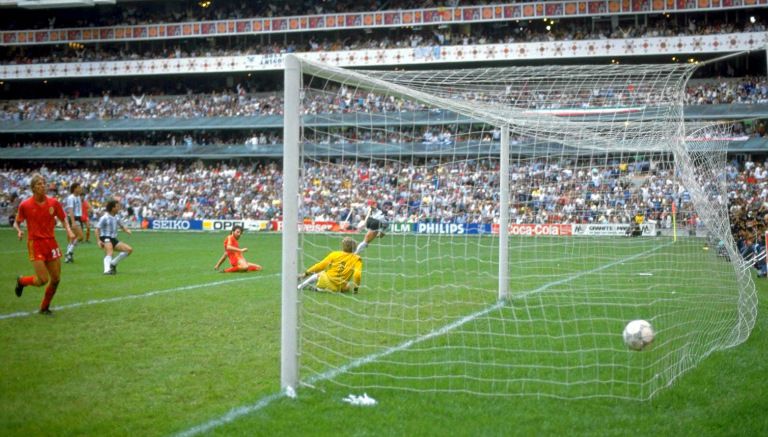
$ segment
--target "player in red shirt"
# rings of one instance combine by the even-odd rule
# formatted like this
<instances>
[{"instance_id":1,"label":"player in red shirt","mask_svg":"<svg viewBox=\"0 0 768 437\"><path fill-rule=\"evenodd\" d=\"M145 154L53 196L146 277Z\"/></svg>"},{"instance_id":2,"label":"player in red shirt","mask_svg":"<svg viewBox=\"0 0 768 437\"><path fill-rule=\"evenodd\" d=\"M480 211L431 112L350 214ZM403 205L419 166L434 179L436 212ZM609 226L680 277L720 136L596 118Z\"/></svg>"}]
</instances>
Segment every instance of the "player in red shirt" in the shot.
<instances>
[{"instance_id":1,"label":"player in red shirt","mask_svg":"<svg viewBox=\"0 0 768 437\"><path fill-rule=\"evenodd\" d=\"M38 287L48 284L40 306L40 314L51 315L49 306L60 282L61 270L61 258L62 254L54 235L56 219L60 221L66 230L68 240L74 238L74 233L70 227L63 209L59 201L46 195L46 187L45 178L39 174L34 174L29 182L33 195L20 204L13 227L17 230L18 238L22 241L23 233L20 223L27 221L27 244L29 257L35 271L35 276L18 276L15 291L16 296L21 297L24 287L32 285Z\"/></svg>"},{"instance_id":2,"label":"player in red shirt","mask_svg":"<svg viewBox=\"0 0 768 437\"><path fill-rule=\"evenodd\" d=\"M224 245L225 253L216 265L215 267L216 271L224 259L224 255L229 258L231 266L223 271L226 273L238 272L257 271L263 270L261 266L257 264L247 262L243 255L248 249L239 247L239 239L243 232L243 227L239 225L235 225L231 233L224 239Z\"/></svg>"},{"instance_id":3,"label":"player in red shirt","mask_svg":"<svg viewBox=\"0 0 768 437\"><path fill-rule=\"evenodd\" d=\"M82 216L81 220L82 222L82 226L85 232L84 242L89 244L90 240L91 228L89 217L90 219L90 205L85 197L84 191L81 195L82 203Z\"/></svg>"}]
</instances>

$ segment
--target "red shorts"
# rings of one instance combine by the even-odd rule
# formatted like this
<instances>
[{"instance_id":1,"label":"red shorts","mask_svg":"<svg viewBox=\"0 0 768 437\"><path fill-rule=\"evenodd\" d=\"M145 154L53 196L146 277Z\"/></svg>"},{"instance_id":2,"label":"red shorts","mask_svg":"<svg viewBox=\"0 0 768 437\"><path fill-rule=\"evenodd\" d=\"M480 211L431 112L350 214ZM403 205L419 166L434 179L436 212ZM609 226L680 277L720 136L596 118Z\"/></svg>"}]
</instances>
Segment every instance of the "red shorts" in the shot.
<instances>
[{"instance_id":1,"label":"red shorts","mask_svg":"<svg viewBox=\"0 0 768 437\"><path fill-rule=\"evenodd\" d=\"M228 254L230 264L233 268L234 267L238 266L240 258L241 259L243 259L242 255L238 254L230 254L229 256Z\"/></svg>"},{"instance_id":2,"label":"red shorts","mask_svg":"<svg viewBox=\"0 0 768 437\"><path fill-rule=\"evenodd\" d=\"M28 249L30 261L41 261L48 262L62 257L62 253L55 239L51 238L52 239L46 239L28 240Z\"/></svg>"}]
</instances>

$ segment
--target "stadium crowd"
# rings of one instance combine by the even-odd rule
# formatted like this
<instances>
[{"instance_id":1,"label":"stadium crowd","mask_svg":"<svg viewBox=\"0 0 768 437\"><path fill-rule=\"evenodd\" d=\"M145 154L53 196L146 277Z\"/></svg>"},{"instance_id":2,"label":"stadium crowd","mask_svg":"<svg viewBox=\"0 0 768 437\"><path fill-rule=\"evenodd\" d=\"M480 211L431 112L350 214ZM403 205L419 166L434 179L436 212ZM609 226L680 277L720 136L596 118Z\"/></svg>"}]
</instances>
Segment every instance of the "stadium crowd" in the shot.
<instances>
[{"instance_id":1,"label":"stadium crowd","mask_svg":"<svg viewBox=\"0 0 768 437\"><path fill-rule=\"evenodd\" d=\"M196 147L219 146L245 146L255 151L264 146L275 145L282 145L282 137L281 132L267 131L250 132L221 130L202 131L169 132L163 131L123 132L100 132L83 134L65 135L54 134L50 135L27 135L2 142L2 147L15 148L24 148L47 147L57 148L64 147L93 147L98 148L113 147L162 146L189 149Z\"/></svg>"},{"instance_id":2,"label":"stadium crowd","mask_svg":"<svg viewBox=\"0 0 768 437\"><path fill-rule=\"evenodd\" d=\"M153 146L171 147L185 150L202 149L211 146L243 146L253 152L274 152L282 148L282 132L272 129L248 132L237 130L213 130L176 132L154 131L120 133L100 132L81 135L63 135L43 136L31 134L0 143L7 148L63 147L90 148ZM321 128L305 134L304 138L307 143L322 146L356 144L367 144L381 146L403 146L412 145L427 151L441 151L457 145L486 146L490 148L500 143L501 129L475 125L473 130L471 125L438 126L392 127L385 129L364 129L331 127ZM765 136L765 122L750 123L736 122L730 131L732 137ZM512 146L536 145L537 139L512 134L509 141Z\"/></svg>"},{"instance_id":3,"label":"stadium crowd","mask_svg":"<svg viewBox=\"0 0 768 437\"><path fill-rule=\"evenodd\" d=\"M741 171L736 165L729 165L726 170L731 189L729 193L729 214L732 234L742 257L751 262L753 267L757 269L759 277L765 278L768 272L768 259L766 255L766 232L768 232L768 183L768 161L762 164L746 161Z\"/></svg>"},{"instance_id":4,"label":"stadium crowd","mask_svg":"<svg viewBox=\"0 0 768 437\"><path fill-rule=\"evenodd\" d=\"M82 27L102 27L107 26L189 22L260 17L273 17L374 11L440 7L454 7L462 5L460 0L425 0L419 1L397 0L369 0L362 2L358 0L324 0L320 2L311 0L275 2L219 1L203 7L198 0L178 0L170 4L163 2L152 2L140 7L132 3L119 3L113 6L101 6L95 9L75 8L53 15L48 16L38 11L21 16L17 15L15 20L0 20L0 24L9 29L44 29ZM473 4L488 4L503 3L497 1L473 1ZM642 0L646 3L650 0Z\"/></svg>"},{"instance_id":5,"label":"stadium crowd","mask_svg":"<svg viewBox=\"0 0 768 437\"><path fill-rule=\"evenodd\" d=\"M59 99L55 100L21 100L0 102L0 121L136 120L211 117L236 117L282 115L283 107L282 97L274 93L249 94L239 85L230 92L216 92L209 94L190 94L179 96L147 95L124 97L110 97L109 92L100 98ZM282 129L272 127L263 129L151 130L55 134L31 133L0 137L0 147L127 147L140 145L186 147L216 145L244 145L256 149L261 146L282 144ZM440 146L465 141L498 142L498 130L469 133L470 125L447 125L442 127L420 127L370 130L346 128L321 128L307 134L307 140L321 144L339 144L350 141L363 141L384 144L419 143ZM426 111L426 106L400 98L353 91L343 88L306 95L304 114L338 114L359 111L369 113L388 113ZM686 104L768 104L768 80L764 77L745 77L729 80L694 81L687 87ZM604 90L586 97L580 108L643 104L641 91ZM493 100L483 94L462 94L455 97L494 102L531 99L527 104L536 108L548 109L567 106L555 101L575 97L551 91L547 98L536 97L534 91L523 91L518 99L502 95ZM766 122L759 120L753 123L736 123L733 135L762 136L766 134ZM516 138L517 142L524 142L525 138Z\"/></svg>"},{"instance_id":6,"label":"stadium crowd","mask_svg":"<svg viewBox=\"0 0 768 437\"><path fill-rule=\"evenodd\" d=\"M147 59L174 59L207 56L271 55L298 52L399 49L432 49L440 47L561 41L596 40L708 35L753 32L764 32L766 29L758 9L754 22L725 20L718 14L696 18L681 16L649 16L647 24L623 23L615 26L594 21L590 18L567 18L559 20L556 26L542 21L518 22L513 26L496 26L486 23L474 23L470 31L456 26L445 28L429 26L422 29L402 28L369 29L365 32L353 30L330 34L314 32L290 35L288 39L278 38L279 42L246 36L230 38L191 38L170 42L142 41L114 43L0 47L0 63L8 65L75 62L102 62Z\"/></svg>"},{"instance_id":7,"label":"stadium crowd","mask_svg":"<svg viewBox=\"0 0 768 437\"><path fill-rule=\"evenodd\" d=\"M190 90L185 94L175 95L165 94L158 90L127 96L112 96L108 90L99 98L71 98L0 101L0 121L36 120L41 121L143 119L259 116L283 115L283 95L277 92L265 93L249 93L245 87L238 84L232 88L206 93L197 93ZM591 107L640 105L652 103L656 96L638 89L618 90L606 89L593 92L586 96L571 95L566 91L545 90L538 94L536 90L513 90L493 96L476 93L454 94L451 98L510 104L529 109L551 109L559 107ZM326 114L356 112L377 113L418 111L427 109L424 105L409 100L341 87L313 93L304 100L304 114ZM685 104L692 105L721 104L768 104L768 80L765 76L747 77L727 79L694 80L686 87Z\"/></svg>"},{"instance_id":8,"label":"stadium crowd","mask_svg":"<svg viewBox=\"0 0 768 437\"><path fill-rule=\"evenodd\" d=\"M498 160L478 159L450 162L433 159L407 161L398 160L305 162L302 214L305 219L341 221L350 216L350 207L356 215L373 199L393 222L417 222L492 223L498 218ZM282 175L278 161L253 161L247 162L217 163L191 162L162 162L95 169L58 167L42 168L52 194L63 196L73 181L82 183L96 215L108 198L117 198L138 222L145 218L180 219L254 219L269 220L281 217ZM512 204L511 221L518 223L626 223L638 213L666 228L671 226L671 202L677 200L681 214L679 223L695 223L695 214L690 207L690 198L661 159L633 162L616 162L607 166L564 160L548 162L533 158L513 165L510 170ZM768 162L754 163L750 161L738 167L733 162L728 168L728 195L733 217L752 217L756 221L750 226L759 231L768 223ZM0 175L2 193L25 193L30 169L5 168Z\"/></svg>"}]
</instances>

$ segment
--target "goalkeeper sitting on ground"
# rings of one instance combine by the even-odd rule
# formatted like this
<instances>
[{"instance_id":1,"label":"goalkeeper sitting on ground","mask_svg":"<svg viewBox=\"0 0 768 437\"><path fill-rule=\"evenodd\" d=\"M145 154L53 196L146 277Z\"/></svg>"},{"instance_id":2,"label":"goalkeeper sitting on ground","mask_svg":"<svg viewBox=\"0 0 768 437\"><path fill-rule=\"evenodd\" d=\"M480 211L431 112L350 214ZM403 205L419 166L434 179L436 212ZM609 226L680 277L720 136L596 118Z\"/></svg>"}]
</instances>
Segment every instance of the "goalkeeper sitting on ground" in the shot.
<instances>
[{"instance_id":1,"label":"goalkeeper sitting on ground","mask_svg":"<svg viewBox=\"0 0 768 437\"><path fill-rule=\"evenodd\" d=\"M354 252L356 244L352 238L347 237L342 240L342 251L334 251L329 254L321 261L306 270L302 277L303 281L298 286L299 290L309 286L314 285L318 290L323 291L340 292L345 293L350 291L357 293L361 282L362 274L362 261L359 255Z\"/></svg>"}]
</instances>

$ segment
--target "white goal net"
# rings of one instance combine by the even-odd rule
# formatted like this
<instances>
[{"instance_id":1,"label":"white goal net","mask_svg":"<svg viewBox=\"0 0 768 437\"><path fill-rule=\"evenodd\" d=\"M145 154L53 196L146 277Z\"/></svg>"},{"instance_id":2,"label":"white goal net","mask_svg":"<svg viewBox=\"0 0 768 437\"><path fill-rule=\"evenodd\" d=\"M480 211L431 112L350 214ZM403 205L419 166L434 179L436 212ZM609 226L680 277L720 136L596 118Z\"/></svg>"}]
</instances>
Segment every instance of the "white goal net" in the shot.
<instances>
[{"instance_id":1,"label":"white goal net","mask_svg":"<svg viewBox=\"0 0 768 437\"><path fill-rule=\"evenodd\" d=\"M754 286L737 253L729 226L724 169L727 128L712 126L686 133L682 115L682 93L694 67L687 65L618 65L517 67L428 71L357 71L326 66L289 56L286 73L286 179L284 253L283 385L330 383L362 390L392 389L431 392L459 392L493 396L605 397L648 399L712 352L744 342L754 325L757 304ZM361 226L370 215L389 226L360 253L364 265L360 293L315 292L311 286L296 293L296 276L341 247L343 236L362 242L368 230ZM655 341L639 353L628 348L621 337L624 326L633 319L649 320L655 331ZM287 231L298 224L298 238Z\"/></svg>"}]
</instances>

